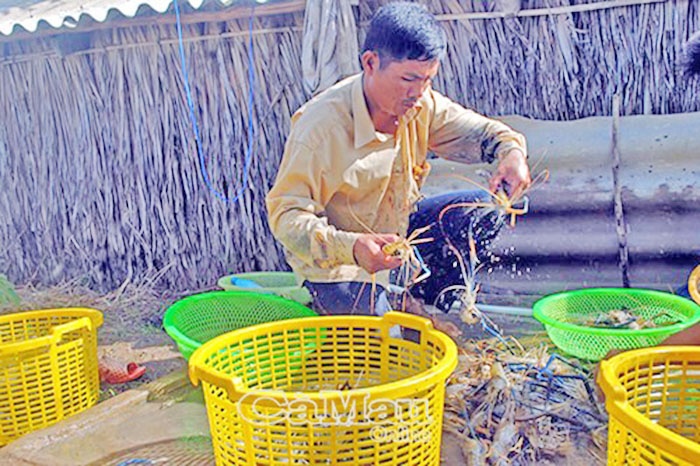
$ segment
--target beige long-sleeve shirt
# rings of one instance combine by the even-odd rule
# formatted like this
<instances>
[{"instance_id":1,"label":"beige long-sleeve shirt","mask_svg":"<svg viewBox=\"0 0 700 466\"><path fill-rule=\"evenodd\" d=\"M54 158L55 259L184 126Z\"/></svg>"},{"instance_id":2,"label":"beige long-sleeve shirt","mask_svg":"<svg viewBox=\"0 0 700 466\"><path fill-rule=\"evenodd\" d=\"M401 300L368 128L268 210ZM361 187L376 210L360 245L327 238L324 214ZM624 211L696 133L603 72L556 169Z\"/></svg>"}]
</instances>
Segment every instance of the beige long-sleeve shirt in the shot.
<instances>
[{"instance_id":1,"label":"beige long-sleeve shirt","mask_svg":"<svg viewBox=\"0 0 700 466\"><path fill-rule=\"evenodd\" d=\"M409 216L420 196L420 189L430 169L426 158L429 150L442 157L473 163L492 160L518 147L525 153L525 138L504 124L468 110L431 89L427 90L412 109L400 119L395 136L375 131L366 103L362 87L362 73L344 80L309 101L293 115L291 130L275 183L266 198L269 223L274 236L284 245L287 261L300 279L321 282L356 281L371 282L371 276L354 262L353 244L360 233L395 233L403 236L407 233ZM377 283L387 285L388 271L377 273Z\"/></svg>"}]
</instances>

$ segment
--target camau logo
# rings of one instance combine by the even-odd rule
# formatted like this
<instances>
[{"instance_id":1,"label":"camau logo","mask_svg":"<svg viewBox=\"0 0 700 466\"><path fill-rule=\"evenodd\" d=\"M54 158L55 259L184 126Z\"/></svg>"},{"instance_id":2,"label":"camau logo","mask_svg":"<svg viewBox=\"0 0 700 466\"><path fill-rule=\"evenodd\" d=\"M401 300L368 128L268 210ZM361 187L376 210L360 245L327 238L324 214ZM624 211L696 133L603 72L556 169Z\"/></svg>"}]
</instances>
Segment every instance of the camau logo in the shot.
<instances>
[{"instance_id":1,"label":"camau logo","mask_svg":"<svg viewBox=\"0 0 700 466\"><path fill-rule=\"evenodd\" d=\"M373 439L378 442L430 442L432 419L428 399L393 399L371 398L369 394L360 397L341 392L332 392L334 396L318 399L301 396L265 397L247 394L237 402L238 414L242 421L249 423L256 427L268 427L277 426L323 429L352 428L367 429Z\"/></svg>"}]
</instances>

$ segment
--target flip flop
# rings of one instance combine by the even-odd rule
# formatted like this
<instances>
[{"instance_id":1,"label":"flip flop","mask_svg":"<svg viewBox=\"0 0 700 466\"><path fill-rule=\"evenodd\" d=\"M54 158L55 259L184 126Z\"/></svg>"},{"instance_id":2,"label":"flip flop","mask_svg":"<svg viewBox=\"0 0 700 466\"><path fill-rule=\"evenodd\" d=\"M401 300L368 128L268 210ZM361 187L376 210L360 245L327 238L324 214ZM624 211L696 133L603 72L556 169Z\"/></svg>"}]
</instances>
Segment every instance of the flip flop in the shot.
<instances>
[{"instance_id":1,"label":"flip flop","mask_svg":"<svg viewBox=\"0 0 700 466\"><path fill-rule=\"evenodd\" d=\"M125 365L118 361L108 358L104 358L99 361L99 369L100 381L111 384L117 384L129 382L137 379L144 375L146 368L145 366L140 366L134 362L130 362Z\"/></svg>"}]
</instances>

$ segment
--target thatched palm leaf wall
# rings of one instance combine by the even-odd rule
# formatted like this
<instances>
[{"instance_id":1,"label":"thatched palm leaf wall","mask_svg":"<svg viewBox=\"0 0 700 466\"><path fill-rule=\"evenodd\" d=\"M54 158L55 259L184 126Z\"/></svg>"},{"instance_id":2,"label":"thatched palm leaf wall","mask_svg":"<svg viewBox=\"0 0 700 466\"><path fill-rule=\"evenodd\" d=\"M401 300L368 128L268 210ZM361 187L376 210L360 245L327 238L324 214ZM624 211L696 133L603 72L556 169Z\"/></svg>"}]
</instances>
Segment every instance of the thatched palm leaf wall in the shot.
<instances>
[{"instance_id":1,"label":"thatched palm leaf wall","mask_svg":"<svg viewBox=\"0 0 700 466\"><path fill-rule=\"evenodd\" d=\"M217 274L232 270L277 268L283 264L266 225L263 198L274 176L292 111L306 99L299 80L300 30L282 26L301 24L301 14L280 19L258 19L256 28L282 28L279 32L254 35L256 87L254 113L255 135L248 187L236 203L223 203L204 184L186 105L177 50L173 45L118 48L104 52L55 56L50 40L33 43L27 52L37 54L44 50L53 54L47 58L40 56L15 64L4 64L0 70L0 111L5 117L0 129L0 215L2 219L0 265L16 282L29 279L48 282L84 274L90 282L107 287L165 269L165 284L181 288L210 283ZM227 24L210 24L188 28L186 35L191 37L240 30L242 35L230 39L198 41L185 44L208 174L214 188L231 199L242 185L244 156L248 143L248 96L247 21ZM90 48L169 40L175 35L172 29L143 28L95 33L90 39ZM6 44L6 55L17 56L22 52L19 44Z\"/></svg>"},{"instance_id":2,"label":"thatched palm leaf wall","mask_svg":"<svg viewBox=\"0 0 700 466\"><path fill-rule=\"evenodd\" d=\"M302 89L300 64L303 17L301 13L255 19L255 66L254 145L249 187L236 204L221 203L203 182L185 99L173 26L158 26L96 31L78 37L84 44L67 51L65 42L54 37L0 43L0 200L0 270L16 282L33 281L50 283L82 275L92 285L108 288L125 281L160 275L162 284L179 289L213 284L218 276L228 272L285 267L266 224L263 198L274 178L292 111L308 98ZM449 95L490 115L516 114L545 119L566 119L609 114L613 93L621 91L624 114L680 112L698 110L697 83L684 84L674 66L684 38L700 25L697 1L674 1L559 15L445 21L450 39L450 55L443 67L437 85ZM185 26L185 47L208 172L214 187L231 198L240 186L248 135L247 20ZM481 1L433 0L429 8L443 14L492 11L495 6ZM361 2L357 19L363 28L377 2ZM569 4L564 2L522 2L522 10Z\"/></svg>"},{"instance_id":3,"label":"thatched palm leaf wall","mask_svg":"<svg viewBox=\"0 0 700 466\"><path fill-rule=\"evenodd\" d=\"M562 0L486 1L431 0L427 3L431 11L444 17L449 39L448 58L442 66L437 87L463 102L491 115L517 114L534 118L564 120L611 114L613 94L618 91L622 94L622 115L679 113L700 110L697 81L690 82L682 76L677 64L682 47L692 31L700 29L700 7L697 1L658 1L590 11L531 16L534 10L592 3L610 4L616 2L586 2ZM529 16L471 20L469 12L501 12L505 5L521 5L519 10ZM361 2L362 23L366 24L377 6L388 1Z\"/></svg>"}]
</instances>

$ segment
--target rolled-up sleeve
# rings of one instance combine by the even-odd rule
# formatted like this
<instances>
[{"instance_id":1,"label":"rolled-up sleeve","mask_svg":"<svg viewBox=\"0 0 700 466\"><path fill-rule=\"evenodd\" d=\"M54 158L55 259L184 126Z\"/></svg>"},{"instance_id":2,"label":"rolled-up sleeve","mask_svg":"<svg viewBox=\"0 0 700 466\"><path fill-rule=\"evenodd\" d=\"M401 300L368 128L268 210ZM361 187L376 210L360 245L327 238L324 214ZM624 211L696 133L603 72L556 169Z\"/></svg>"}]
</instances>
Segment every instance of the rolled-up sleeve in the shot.
<instances>
[{"instance_id":1,"label":"rolled-up sleeve","mask_svg":"<svg viewBox=\"0 0 700 466\"><path fill-rule=\"evenodd\" d=\"M435 91L431 91L432 102L434 106L433 118L430 124L429 149L439 156L451 160L471 163L490 162L506 154L513 149L519 149L527 156L526 143L524 136L503 123L489 118L467 109Z\"/></svg>"},{"instance_id":2,"label":"rolled-up sleeve","mask_svg":"<svg viewBox=\"0 0 700 466\"><path fill-rule=\"evenodd\" d=\"M340 265L354 265L353 246L359 234L340 230L329 224L324 214L325 207L342 182L341 175L337 169L331 170L331 151L322 147L313 147L290 138L287 142L284 154L275 183L266 198L269 224L275 238L289 251L308 265L324 268L330 268Z\"/></svg>"}]
</instances>

